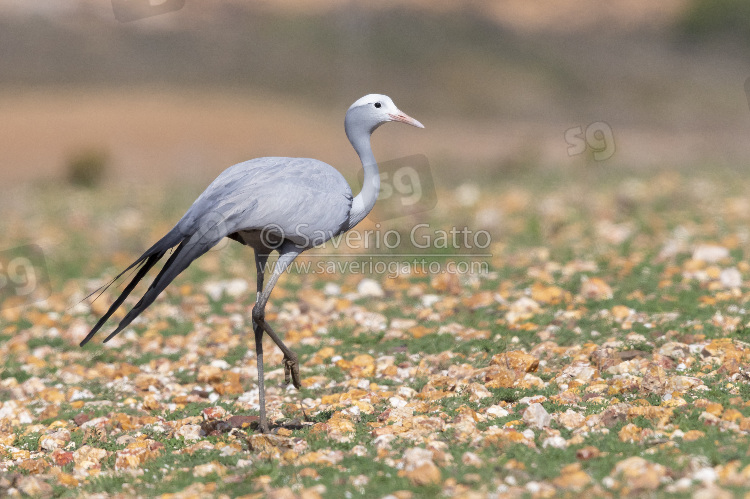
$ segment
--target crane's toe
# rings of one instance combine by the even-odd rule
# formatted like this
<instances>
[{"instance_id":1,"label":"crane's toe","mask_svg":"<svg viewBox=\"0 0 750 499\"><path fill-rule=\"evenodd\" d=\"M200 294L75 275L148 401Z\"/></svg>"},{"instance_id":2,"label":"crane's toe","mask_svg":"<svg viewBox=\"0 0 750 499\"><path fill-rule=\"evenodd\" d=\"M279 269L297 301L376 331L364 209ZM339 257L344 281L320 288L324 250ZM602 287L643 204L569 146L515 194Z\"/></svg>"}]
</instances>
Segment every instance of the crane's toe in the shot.
<instances>
[{"instance_id":1,"label":"crane's toe","mask_svg":"<svg viewBox=\"0 0 750 499\"><path fill-rule=\"evenodd\" d=\"M285 383L289 384L291 375L291 381L295 387L295 388L299 389L301 388L301 384L299 372L299 363L295 354L292 358L287 356L284 359Z\"/></svg>"}]
</instances>

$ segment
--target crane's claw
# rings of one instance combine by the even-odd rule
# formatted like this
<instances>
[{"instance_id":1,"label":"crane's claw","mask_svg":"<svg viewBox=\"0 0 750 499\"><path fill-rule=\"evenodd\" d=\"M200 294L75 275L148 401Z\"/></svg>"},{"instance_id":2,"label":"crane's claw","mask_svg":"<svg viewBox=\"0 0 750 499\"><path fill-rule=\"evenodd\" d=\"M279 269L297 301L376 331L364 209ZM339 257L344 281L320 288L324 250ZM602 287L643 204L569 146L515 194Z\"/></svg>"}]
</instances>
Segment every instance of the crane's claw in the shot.
<instances>
[{"instance_id":1,"label":"crane's claw","mask_svg":"<svg viewBox=\"0 0 750 499\"><path fill-rule=\"evenodd\" d=\"M284 361L285 383L288 384L290 383L290 375L291 377L291 381L295 387L295 388L300 389L301 387L301 383L299 373L299 363L297 357L293 358L285 356Z\"/></svg>"}]
</instances>

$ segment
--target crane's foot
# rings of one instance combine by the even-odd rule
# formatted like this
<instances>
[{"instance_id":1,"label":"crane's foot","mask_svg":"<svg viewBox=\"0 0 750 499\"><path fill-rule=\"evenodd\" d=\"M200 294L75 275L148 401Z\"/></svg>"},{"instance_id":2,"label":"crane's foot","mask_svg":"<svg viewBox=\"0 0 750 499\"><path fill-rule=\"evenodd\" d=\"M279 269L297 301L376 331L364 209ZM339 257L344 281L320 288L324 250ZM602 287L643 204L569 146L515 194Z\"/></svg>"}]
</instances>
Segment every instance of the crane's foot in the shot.
<instances>
[{"instance_id":1,"label":"crane's foot","mask_svg":"<svg viewBox=\"0 0 750 499\"><path fill-rule=\"evenodd\" d=\"M290 382L290 378L291 376L291 381L296 389L301 389L301 384L299 372L299 363L296 354L292 353L292 356L285 355L284 360L285 383L288 385Z\"/></svg>"}]
</instances>

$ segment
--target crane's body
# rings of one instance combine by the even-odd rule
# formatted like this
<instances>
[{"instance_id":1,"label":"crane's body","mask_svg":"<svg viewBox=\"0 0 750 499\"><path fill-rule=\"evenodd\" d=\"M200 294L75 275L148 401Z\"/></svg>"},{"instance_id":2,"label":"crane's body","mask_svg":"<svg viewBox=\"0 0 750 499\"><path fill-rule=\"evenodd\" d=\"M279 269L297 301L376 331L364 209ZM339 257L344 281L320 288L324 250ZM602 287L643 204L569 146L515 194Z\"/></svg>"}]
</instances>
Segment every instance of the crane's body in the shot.
<instances>
[{"instance_id":1,"label":"crane's body","mask_svg":"<svg viewBox=\"0 0 750 499\"><path fill-rule=\"evenodd\" d=\"M315 246L345 230L352 204L353 197L349 185L340 173L330 165L315 159L270 157L251 160L232 166L219 175L198 198L178 223L177 228L189 233L202 226L207 213L220 216L219 223L228 234L239 234L241 241L257 250L262 250L264 243L274 244L274 236L283 237L305 250Z\"/></svg>"},{"instance_id":2,"label":"crane's body","mask_svg":"<svg viewBox=\"0 0 750 499\"><path fill-rule=\"evenodd\" d=\"M228 237L253 248L255 255L258 293L252 316L256 343L260 398L260 431L268 431L265 411L262 342L263 333L268 334L284 353L286 381L300 387L297 356L287 348L265 320L265 305L278 278L299 254L352 228L364 218L374 205L380 186L378 169L370 145L370 135L380 125L389 121L398 121L422 128L422 124L400 112L389 98L383 95L371 94L360 99L351 106L346 115L345 128L348 138L361 159L365 173L362 191L355 197L343 176L333 167L316 159L275 157L258 158L229 167L217 177L195 201L171 231L156 243L113 280L117 279L130 269L137 268L136 274L82 342L84 346L106 322L154 265L173 248L171 255L138 303L128 312L105 342L120 332L148 307L176 276L223 238ZM267 260L274 250L280 254L265 289L263 285Z\"/></svg>"}]
</instances>

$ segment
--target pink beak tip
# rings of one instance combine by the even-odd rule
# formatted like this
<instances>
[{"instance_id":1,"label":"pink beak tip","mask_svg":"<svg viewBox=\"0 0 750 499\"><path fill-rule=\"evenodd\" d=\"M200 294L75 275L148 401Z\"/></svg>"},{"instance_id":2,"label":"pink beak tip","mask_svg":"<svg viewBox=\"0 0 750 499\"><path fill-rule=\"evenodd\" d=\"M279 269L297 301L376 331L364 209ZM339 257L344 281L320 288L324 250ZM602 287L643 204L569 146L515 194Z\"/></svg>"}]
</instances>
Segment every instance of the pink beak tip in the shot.
<instances>
[{"instance_id":1,"label":"pink beak tip","mask_svg":"<svg viewBox=\"0 0 750 499\"><path fill-rule=\"evenodd\" d=\"M417 120L403 113L397 114L391 114L390 116L393 120L414 126L418 128L424 128L423 124Z\"/></svg>"}]
</instances>

